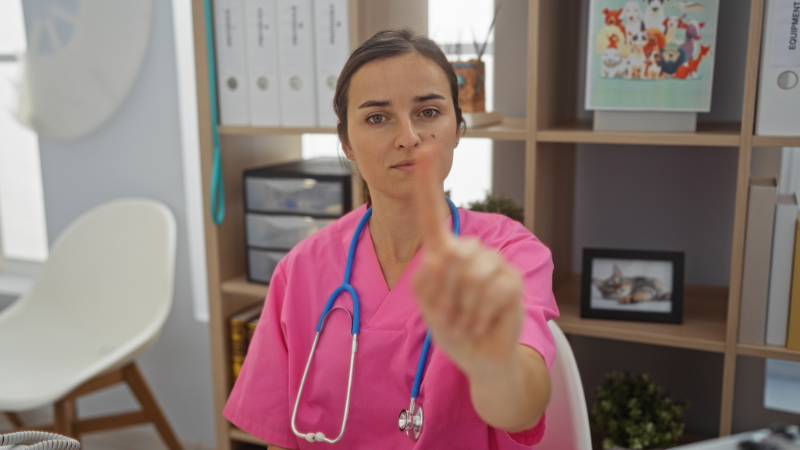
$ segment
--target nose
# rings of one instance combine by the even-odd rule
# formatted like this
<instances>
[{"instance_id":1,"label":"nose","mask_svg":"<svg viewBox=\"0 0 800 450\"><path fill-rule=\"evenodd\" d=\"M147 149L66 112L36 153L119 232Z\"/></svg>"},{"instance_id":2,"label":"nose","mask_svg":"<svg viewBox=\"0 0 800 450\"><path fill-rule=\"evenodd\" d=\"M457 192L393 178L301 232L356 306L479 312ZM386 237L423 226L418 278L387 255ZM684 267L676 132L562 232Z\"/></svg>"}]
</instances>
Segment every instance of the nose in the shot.
<instances>
[{"instance_id":1,"label":"nose","mask_svg":"<svg viewBox=\"0 0 800 450\"><path fill-rule=\"evenodd\" d=\"M421 143L419 133L415 126L414 121L409 118L407 119L401 119L398 124L397 134L395 140L395 148L409 150L418 147Z\"/></svg>"}]
</instances>

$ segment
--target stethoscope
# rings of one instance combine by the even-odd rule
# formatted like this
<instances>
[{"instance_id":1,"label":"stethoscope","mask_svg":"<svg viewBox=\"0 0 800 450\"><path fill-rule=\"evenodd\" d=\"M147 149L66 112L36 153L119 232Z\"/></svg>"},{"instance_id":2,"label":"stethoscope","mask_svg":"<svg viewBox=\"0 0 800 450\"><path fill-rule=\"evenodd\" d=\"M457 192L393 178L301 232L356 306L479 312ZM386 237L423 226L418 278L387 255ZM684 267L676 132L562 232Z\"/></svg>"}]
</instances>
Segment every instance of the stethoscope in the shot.
<instances>
[{"instance_id":1,"label":"stethoscope","mask_svg":"<svg viewBox=\"0 0 800 450\"><path fill-rule=\"evenodd\" d=\"M354 362L354 358L357 348L357 337L359 333L360 321L359 301L356 291L350 283L352 265L358 240L365 225L371 216L373 207L369 207L358 224L349 247L343 283L333 291L323 310L316 329L316 334L302 378L292 416L292 429L295 435L310 442L319 442L336 443L341 439L344 433L348 414L352 384ZM334 439L327 438L322 432L313 432L303 433L298 431L296 425L296 418L299 404L304 385L320 336L324 329L327 316L333 309L341 309L349 314L351 321L351 329L352 341L347 393L341 430L338 436ZM411 440L416 441L421 436L423 419L422 407L416 403L422 380L425 365L430 347L431 337L430 330L428 330L425 339L417 368L411 395L410 408L401 410L398 421L399 429L407 434ZM341 306L333 307L333 303L344 290L350 293L353 306L353 314ZM460 231L460 221L457 209L451 200L445 196L450 210L453 222L453 234L458 238Z\"/></svg>"}]
</instances>

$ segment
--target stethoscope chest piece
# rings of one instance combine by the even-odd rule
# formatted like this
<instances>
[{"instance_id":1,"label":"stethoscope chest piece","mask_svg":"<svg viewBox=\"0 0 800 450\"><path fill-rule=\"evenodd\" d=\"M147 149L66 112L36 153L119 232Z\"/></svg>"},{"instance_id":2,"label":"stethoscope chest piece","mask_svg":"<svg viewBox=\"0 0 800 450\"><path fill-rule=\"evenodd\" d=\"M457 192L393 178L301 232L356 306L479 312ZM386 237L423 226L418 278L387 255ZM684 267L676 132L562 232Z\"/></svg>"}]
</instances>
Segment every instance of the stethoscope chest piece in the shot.
<instances>
[{"instance_id":1,"label":"stethoscope chest piece","mask_svg":"<svg viewBox=\"0 0 800 450\"><path fill-rule=\"evenodd\" d=\"M418 440L421 434L423 421L423 413L421 405L415 405L413 400L408 410L405 409L400 412L398 423L400 431L405 432L412 441Z\"/></svg>"}]
</instances>

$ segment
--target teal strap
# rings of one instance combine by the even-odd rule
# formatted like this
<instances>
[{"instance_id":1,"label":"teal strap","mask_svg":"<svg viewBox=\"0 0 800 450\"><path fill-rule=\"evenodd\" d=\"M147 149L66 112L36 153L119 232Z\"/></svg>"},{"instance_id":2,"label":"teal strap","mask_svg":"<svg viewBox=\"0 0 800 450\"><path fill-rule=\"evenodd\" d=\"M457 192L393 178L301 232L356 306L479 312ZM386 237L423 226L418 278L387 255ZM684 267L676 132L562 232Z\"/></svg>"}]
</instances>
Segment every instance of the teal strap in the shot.
<instances>
[{"instance_id":1,"label":"teal strap","mask_svg":"<svg viewBox=\"0 0 800 450\"><path fill-rule=\"evenodd\" d=\"M218 122L216 94L216 85L215 62L210 0L204 0L207 44L209 71L209 92L211 120L211 126L213 142L213 157L211 179L210 206L212 218L217 225L221 224L224 220L225 214L225 204L224 183L220 153L219 138L217 126Z\"/></svg>"}]
</instances>

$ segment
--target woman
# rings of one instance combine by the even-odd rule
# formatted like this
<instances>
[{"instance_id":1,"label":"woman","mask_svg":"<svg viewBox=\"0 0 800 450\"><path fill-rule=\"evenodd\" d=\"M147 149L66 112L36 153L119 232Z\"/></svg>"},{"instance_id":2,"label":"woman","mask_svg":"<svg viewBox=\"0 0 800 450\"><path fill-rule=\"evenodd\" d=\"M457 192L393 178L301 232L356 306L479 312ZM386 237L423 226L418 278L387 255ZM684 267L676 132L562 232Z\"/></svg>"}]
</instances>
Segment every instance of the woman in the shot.
<instances>
[{"instance_id":1,"label":"woman","mask_svg":"<svg viewBox=\"0 0 800 450\"><path fill-rule=\"evenodd\" d=\"M333 440L341 430L347 394L351 352L350 317L339 309L329 314L299 400L293 433L292 416L319 318L328 297L343 282L349 244L356 241L350 281L360 300L360 328L345 432L334 448L450 448L509 449L530 447L542 438L555 344L545 322L558 316L552 289L552 260L549 250L520 224L503 216L457 210L461 237L453 237L454 216L442 190L463 126L456 77L443 52L430 40L405 29L378 32L351 55L339 78L333 106L339 118L338 132L346 157L356 165L368 188L372 215L360 233L355 232L369 205L360 207L296 246L279 264L273 276L264 311L224 415L242 429L272 444L270 448L327 448L328 443L309 443L318 431ZM423 408L423 428L416 442L398 430L398 412L407 406L428 327L433 339L415 406ZM343 293L334 303L353 311L349 294Z\"/></svg>"}]
</instances>

